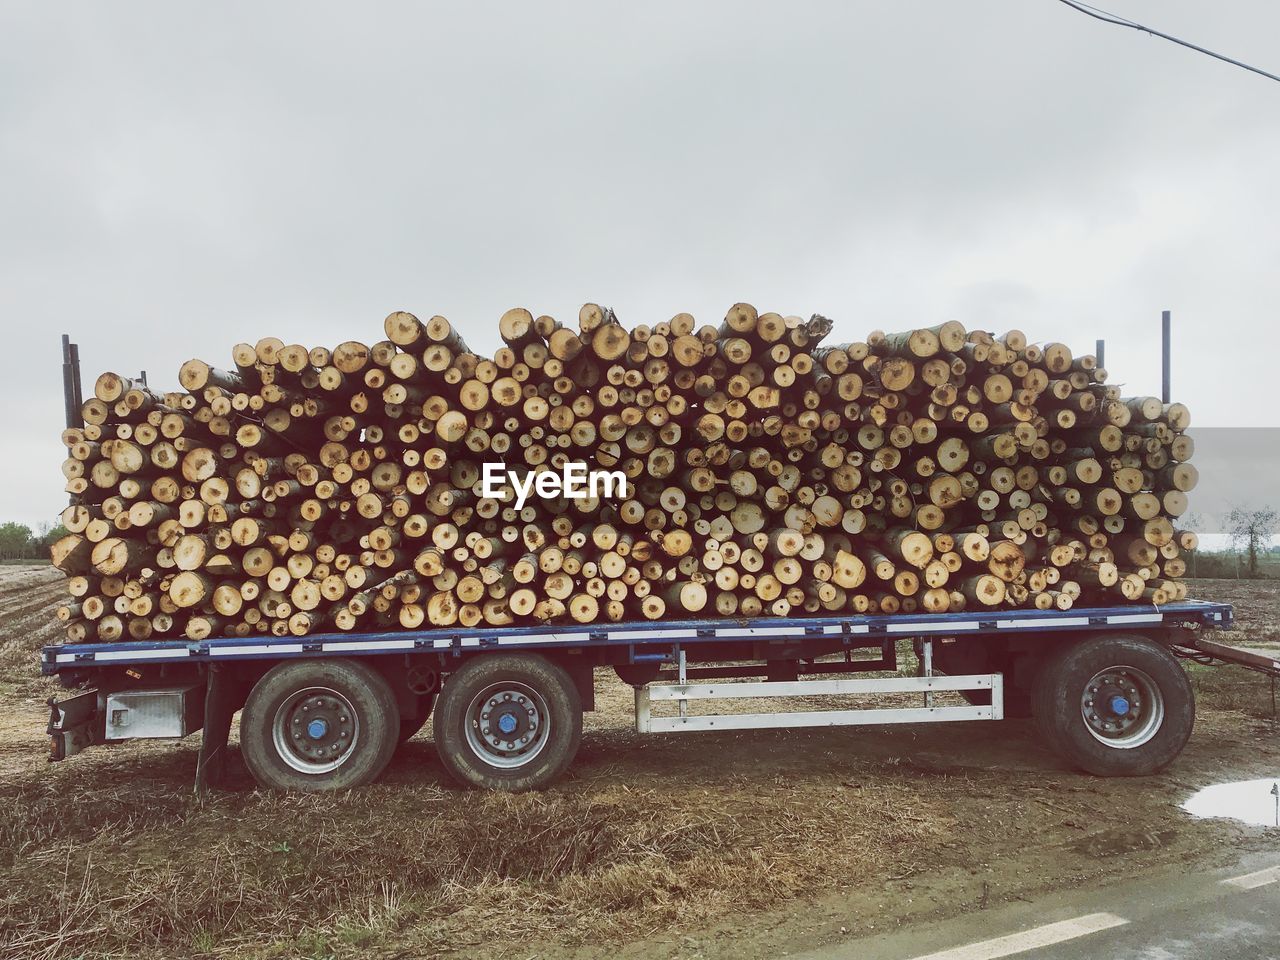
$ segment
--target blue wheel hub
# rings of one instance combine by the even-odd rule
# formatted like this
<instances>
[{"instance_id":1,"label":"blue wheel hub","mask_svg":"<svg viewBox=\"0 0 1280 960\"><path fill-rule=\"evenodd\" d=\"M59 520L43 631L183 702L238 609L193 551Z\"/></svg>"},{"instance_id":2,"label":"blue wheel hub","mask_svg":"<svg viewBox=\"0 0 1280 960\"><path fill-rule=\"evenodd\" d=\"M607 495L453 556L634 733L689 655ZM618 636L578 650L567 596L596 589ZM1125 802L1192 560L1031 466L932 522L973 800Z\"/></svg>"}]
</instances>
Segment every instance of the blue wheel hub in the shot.
<instances>
[{"instance_id":1,"label":"blue wheel hub","mask_svg":"<svg viewBox=\"0 0 1280 960\"><path fill-rule=\"evenodd\" d=\"M272 728L273 741L281 758L293 769L310 774L328 773L346 762L355 747L359 732L359 720L349 699L339 691L319 686L299 689L288 697L277 709Z\"/></svg>"},{"instance_id":2,"label":"blue wheel hub","mask_svg":"<svg viewBox=\"0 0 1280 960\"><path fill-rule=\"evenodd\" d=\"M1141 746L1156 736L1162 726L1165 710L1163 696L1159 686L1144 670L1128 665L1118 665L1098 671L1084 687L1080 702L1082 719L1089 734L1104 745L1118 749L1129 749Z\"/></svg>"},{"instance_id":3,"label":"blue wheel hub","mask_svg":"<svg viewBox=\"0 0 1280 960\"><path fill-rule=\"evenodd\" d=\"M543 696L521 680L509 679L492 683L475 694L467 708L466 736L468 745L478 759L490 766L503 769L514 769L530 763L545 748L550 722L549 710Z\"/></svg>"},{"instance_id":4,"label":"blue wheel hub","mask_svg":"<svg viewBox=\"0 0 1280 960\"><path fill-rule=\"evenodd\" d=\"M518 742L520 738L526 736L530 731L529 717L525 707L514 700L506 700L495 705L489 718L489 730L504 742Z\"/></svg>"}]
</instances>

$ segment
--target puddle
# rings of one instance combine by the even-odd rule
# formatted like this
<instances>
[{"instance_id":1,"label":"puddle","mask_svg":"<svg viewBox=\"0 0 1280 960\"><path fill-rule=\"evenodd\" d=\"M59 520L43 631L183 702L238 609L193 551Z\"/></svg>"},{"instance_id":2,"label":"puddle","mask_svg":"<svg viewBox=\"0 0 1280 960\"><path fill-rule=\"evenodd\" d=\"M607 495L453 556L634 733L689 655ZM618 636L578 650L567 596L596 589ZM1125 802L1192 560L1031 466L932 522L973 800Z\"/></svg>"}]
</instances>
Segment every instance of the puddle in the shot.
<instances>
[{"instance_id":1,"label":"puddle","mask_svg":"<svg viewBox=\"0 0 1280 960\"><path fill-rule=\"evenodd\" d=\"M1253 825L1270 826L1280 826L1280 779L1268 778L1257 780L1219 784L1203 788L1181 806L1184 810L1198 818L1231 818Z\"/></svg>"}]
</instances>

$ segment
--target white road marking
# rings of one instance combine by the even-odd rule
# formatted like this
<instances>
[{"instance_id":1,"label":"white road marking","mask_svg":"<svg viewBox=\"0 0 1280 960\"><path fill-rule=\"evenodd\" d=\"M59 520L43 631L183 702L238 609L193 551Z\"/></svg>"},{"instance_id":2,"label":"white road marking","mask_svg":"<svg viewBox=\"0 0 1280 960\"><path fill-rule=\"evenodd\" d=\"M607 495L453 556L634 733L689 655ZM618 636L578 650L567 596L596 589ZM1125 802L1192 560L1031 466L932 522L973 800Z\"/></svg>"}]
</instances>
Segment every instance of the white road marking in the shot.
<instances>
[{"instance_id":1,"label":"white road marking","mask_svg":"<svg viewBox=\"0 0 1280 960\"><path fill-rule=\"evenodd\" d=\"M912 960L994 960L1057 944L1126 924L1128 920L1109 913L1095 913L1071 919L1049 924L1012 934L941 951L918 957Z\"/></svg>"},{"instance_id":2,"label":"white road marking","mask_svg":"<svg viewBox=\"0 0 1280 960\"><path fill-rule=\"evenodd\" d=\"M1233 886L1245 890L1252 889L1280 881L1280 866L1274 866L1236 877L1223 880L1223 884Z\"/></svg>"}]
</instances>

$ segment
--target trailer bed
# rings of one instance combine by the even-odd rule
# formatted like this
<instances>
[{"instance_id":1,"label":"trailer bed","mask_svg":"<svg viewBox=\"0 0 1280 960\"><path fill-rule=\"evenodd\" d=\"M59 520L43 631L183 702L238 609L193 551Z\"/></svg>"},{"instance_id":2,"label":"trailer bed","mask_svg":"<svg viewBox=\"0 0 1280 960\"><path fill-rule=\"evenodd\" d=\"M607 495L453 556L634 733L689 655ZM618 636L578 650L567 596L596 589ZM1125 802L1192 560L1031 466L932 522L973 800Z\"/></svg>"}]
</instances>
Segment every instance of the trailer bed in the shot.
<instances>
[{"instance_id":1,"label":"trailer bed","mask_svg":"<svg viewBox=\"0 0 1280 960\"><path fill-rule=\"evenodd\" d=\"M1205 639L1205 633L1235 624L1230 604L1190 600L1164 605L1130 605L1054 610L981 610L942 614L650 621L577 625L464 628L55 645L42 649L42 672L84 692L50 706L51 758L60 760L96 743L146 736L182 736L203 729L195 776L198 790L218 778L234 713L241 712L241 755L260 784L279 789L340 789L369 781L389 760L396 732L409 736L432 716L438 755L454 778L474 786L508 790L541 788L563 773L577 749L583 710L593 709L595 668L611 667L635 689L638 733L1004 719L1039 712L1063 755L1079 768L1101 775L1135 775L1159 770L1179 753L1194 720L1194 692L1175 658L1228 662L1277 677L1280 660ZM709 711L720 701L760 700L797 704L769 712ZM914 641L915 659L899 665L899 640ZM353 740L343 726L355 715L367 733ZM360 743L365 766L343 767ZM877 705L839 700L850 696L888 698ZM315 759L342 750L337 766ZM829 709L811 709L819 698L836 698ZM511 728L490 727L495 716Z\"/></svg>"}]
</instances>

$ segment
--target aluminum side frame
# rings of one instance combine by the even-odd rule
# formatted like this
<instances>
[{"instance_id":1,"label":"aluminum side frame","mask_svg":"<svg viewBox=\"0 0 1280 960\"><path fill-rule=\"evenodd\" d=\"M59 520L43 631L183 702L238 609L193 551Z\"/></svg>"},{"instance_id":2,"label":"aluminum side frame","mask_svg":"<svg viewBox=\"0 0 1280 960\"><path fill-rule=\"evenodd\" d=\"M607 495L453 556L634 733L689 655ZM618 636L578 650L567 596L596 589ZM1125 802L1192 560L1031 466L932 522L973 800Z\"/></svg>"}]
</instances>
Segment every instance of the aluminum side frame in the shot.
<instances>
[{"instance_id":1,"label":"aluminum side frame","mask_svg":"<svg viewBox=\"0 0 1280 960\"><path fill-rule=\"evenodd\" d=\"M654 733L912 723L1003 719L1003 679L1001 674L906 677L794 681L651 685L636 689L635 713L637 733ZM686 715L685 710L688 701L882 694L919 693L926 697L926 706L704 715ZM990 690L991 705L933 706L930 699L935 692ZM679 703L680 716L653 717L654 701Z\"/></svg>"}]
</instances>

